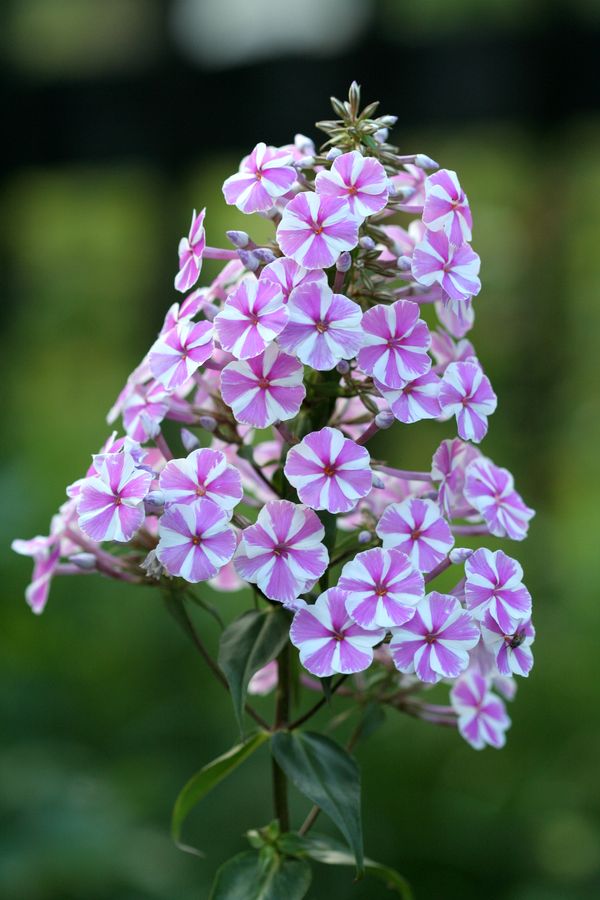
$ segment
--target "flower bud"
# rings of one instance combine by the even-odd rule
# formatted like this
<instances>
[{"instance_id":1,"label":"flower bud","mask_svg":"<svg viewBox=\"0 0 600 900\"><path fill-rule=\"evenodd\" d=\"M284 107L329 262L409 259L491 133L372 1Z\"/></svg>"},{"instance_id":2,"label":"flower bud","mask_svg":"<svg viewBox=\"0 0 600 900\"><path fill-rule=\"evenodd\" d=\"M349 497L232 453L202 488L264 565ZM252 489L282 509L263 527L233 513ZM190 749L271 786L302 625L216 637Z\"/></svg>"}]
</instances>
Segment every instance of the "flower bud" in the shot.
<instances>
[{"instance_id":1,"label":"flower bud","mask_svg":"<svg viewBox=\"0 0 600 900\"><path fill-rule=\"evenodd\" d=\"M207 431L213 433L217 428L217 422L215 418L208 415L204 415L199 418L199 425Z\"/></svg>"},{"instance_id":2,"label":"flower bud","mask_svg":"<svg viewBox=\"0 0 600 900\"><path fill-rule=\"evenodd\" d=\"M372 482L373 488L380 489L385 489L385 484L381 478L373 472L372 478Z\"/></svg>"},{"instance_id":3,"label":"flower bud","mask_svg":"<svg viewBox=\"0 0 600 900\"><path fill-rule=\"evenodd\" d=\"M315 159L313 155L308 155L299 160L294 163L295 167L300 170L313 168L315 164Z\"/></svg>"},{"instance_id":4,"label":"flower bud","mask_svg":"<svg viewBox=\"0 0 600 900\"><path fill-rule=\"evenodd\" d=\"M242 249L238 251L238 255L245 268L250 271L254 271L259 268L260 263L254 252L255 251L247 251Z\"/></svg>"},{"instance_id":5,"label":"flower bud","mask_svg":"<svg viewBox=\"0 0 600 900\"><path fill-rule=\"evenodd\" d=\"M314 155L315 151L314 141L305 135L299 133L295 135L294 142L295 148L301 153L307 155Z\"/></svg>"},{"instance_id":6,"label":"flower bud","mask_svg":"<svg viewBox=\"0 0 600 900\"><path fill-rule=\"evenodd\" d=\"M164 510L165 500L164 493L160 490L153 490L147 494L144 500L144 507L147 515L159 515Z\"/></svg>"},{"instance_id":7,"label":"flower bud","mask_svg":"<svg viewBox=\"0 0 600 900\"><path fill-rule=\"evenodd\" d=\"M340 272L347 272L351 268L352 262L352 257L348 251L343 251L340 255L336 263L336 270Z\"/></svg>"},{"instance_id":8,"label":"flower bud","mask_svg":"<svg viewBox=\"0 0 600 900\"><path fill-rule=\"evenodd\" d=\"M350 370L350 364L347 360L343 359L338 362L336 366L336 370L343 375L347 374Z\"/></svg>"},{"instance_id":9,"label":"flower bud","mask_svg":"<svg viewBox=\"0 0 600 900\"><path fill-rule=\"evenodd\" d=\"M365 544L371 542L373 536L371 532L367 530L361 530L358 535L357 540L359 544Z\"/></svg>"},{"instance_id":10,"label":"flower bud","mask_svg":"<svg viewBox=\"0 0 600 900\"><path fill-rule=\"evenodd\" d=\"M95 555L89 552L80 552L72 555L68 558L70 562L83 571L92 571L96 569L97 561Z\"/></svg>"},{"instance_id":11,"label":"flower bud","mask_svg":"<svg viewBox=\"0 0 600 900\"><path fill-rule=\"evenodd\" d=\"M390 197L401 202L409 200L415 192L414 187L400 185L390 182L389 193Z\"/></svg>"},{"instance_id":12,"label":"flower bud","mask_svg":"<svg viewBox=\"0 0 600 900\"><path fill-rule=\"evenodd\" d=\"M466 548L455 547L450 551L449 556L450 561L454 564L461 564L465 562L472 555L474 551L472 549Z\"/></svg>"},{"instance_id":13,"label":"flower bud","mask_svg":"<svg viewBox=\"0 0 600 900\"><path fill-rule=\"evenodd\" d=\"M400 271L411 271L412 261L410 257L405 255L401 255L397 260L397 266Z\"/></svg>"},{"instance_id":14,"label":"flower bud","mask_svg":"<svg viewBox=\"0 0 600 900\"><path fill-rule=\"evenodd\" d=\"M249 236L246 232L242 231L232 230L226 231L226 235L231 243L238 249L243 249L249 244L250 240Z\"/></svg>"},{"instance_id":15,"label":"flower bud","mask_svg":"<svg viewBox=\"0 0 600 900\"><path fill-rule=\"evenodd\" d=\"M253 255L258 259L261 264L268 264L273 262L276 258L275 254L268 248L258 248L252 251Z\"/></svg>"},{"instance_id":16,"label":"flower bud","mask_svg":"<svg viewBox=\"0 0 600 900\"><path fill-rule=\"evenodd\" d=\"M139 567L144 570L147 577L158 581L164 575L170 578L171 577L164 568L157 557L155 550L151 550Z\"/></svg>"},{"instance_id":17,"label":"flower bud","mask_svg":"<svg viewBox=\"0 0 600 900\"><path fill-rule=\"evenodd\" d=\"M395 418L391 410L383 410L375 416L375 423L379 429L384 430L388 429L394 424Z\"/></svg>"},{"instance_id":18,"label":"flower bud","mask_svg":"<svg viewBox=\"0 0 600 900\"><path fill-rule=\"evenodd\" d=\"M342 150L336 147L332 147L326 154L326 159L330 161L334 160L342 154Z\"/></svg>"},{"instance_id":19,"label":"flower bud","mask_svg":"<svg viewBox=\"0 0 600 900\"><path fill-rule=\"evenodd\" d=\"M200 442L197 436L187 429L183 427L180 431L180 435L181 441L185 449L189 454L200 447Z\"/></svg>"},{"instance_id":20,"label":"flower bud","mask_svg":"<svg viewBox=\"0 0 600 900\"><path fill-rule=\"evenodd\" d=\"M398 120L398 117L394 115L385 115L378 118L380 124L385 127L390 128L394 127Z\"/></svg>"},{"instance_id":21,"label":"flower bud","mask_svg":"<svg viewBox=\"0 0 600 900\"><path fill-rule=\"evenodd\" d=\"M373 134L373 138L376 142L381 144L386 142L389 135L389 132L387 128L380 128Z\"/></svg>"},{"instance_id":22,"label":"flower bud","mask_svg":"<svg viewBox=\"0 0 600 900\"><path fill-rule=\"evenodd\" d=\"M424 169L435 169L439 168L439 164L426 155L419 153L415 155L414 163L417 167Z\"/></svg>"},{"instance_id":23,"label":"flower bud","mask_svg":"<svg viewBox=\"0 0 600 900\"><path fill-rule=\"evenodd\" d=\"M364 236L360 238L359 243L360 247L366 250L372 250L376 247L374 240L368 236Z\"/></svg>"}]
</instances>

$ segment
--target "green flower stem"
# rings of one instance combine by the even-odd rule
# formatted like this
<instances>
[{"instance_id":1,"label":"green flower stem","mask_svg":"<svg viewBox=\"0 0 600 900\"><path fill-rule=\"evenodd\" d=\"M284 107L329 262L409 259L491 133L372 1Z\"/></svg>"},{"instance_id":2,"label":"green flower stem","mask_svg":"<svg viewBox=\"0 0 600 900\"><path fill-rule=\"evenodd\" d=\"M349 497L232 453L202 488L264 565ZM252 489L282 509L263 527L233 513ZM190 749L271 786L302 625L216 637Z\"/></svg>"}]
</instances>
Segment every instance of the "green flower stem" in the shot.
<instances>
[{"instance_id":1,"label":"green flower stem","mask_svg":"<svg viewBox=\"0 0 600 900\"><path fill-rule=\"evenodd\" d=\"M273 731L288 727L291 697L291 668L290 645L288 641L283 648L277 660L278 668L278 682L276 696L276 706L274 726ZM274 811L282 832L287 832L290 828L290 823L287 784L287 779L285 774L273 757L272 762L272 778Z\"/></svg>"}]
</instances>

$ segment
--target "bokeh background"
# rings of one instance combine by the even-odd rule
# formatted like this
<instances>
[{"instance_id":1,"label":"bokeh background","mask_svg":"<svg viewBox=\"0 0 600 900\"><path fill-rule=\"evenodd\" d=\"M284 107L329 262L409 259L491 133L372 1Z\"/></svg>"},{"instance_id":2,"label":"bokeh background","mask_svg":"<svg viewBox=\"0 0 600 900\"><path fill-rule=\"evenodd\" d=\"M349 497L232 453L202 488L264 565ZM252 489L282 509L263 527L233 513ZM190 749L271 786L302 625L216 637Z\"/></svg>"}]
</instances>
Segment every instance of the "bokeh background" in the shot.
<instances>
[{"instance_id":1,"label":"bokeh background","mask_svg":"<svg viewBox=\"0 0 600 900\"><path fill-rule=\"evenodd\" d=\"M208 241L223 246L223 229L248 225L221 201L220 184L257 140L286 144L298 130L317 137L312 122L328 115L328 94L343 95L353 77L363 84L364 99L382 99L382 111L400 115L394 137L404 152L422 151L458 172L471 198L483 279L473 339L500 398L484 451L514 472L524 499L538 510L528 541L514 549L535 599L536 663L532 679L520 682L507 749L476 753L451 732L395 715L357 752L364 772L366 851L406 874L419 900L590 900L600 895L600 735L598 671L599 598L598 375L600 328L600 107L597 85L600 9L592 0L419 0L302 0L5 0L0 7L3 130L0 217L3 430L0 643L0 896L5 900L182 900L206 897L216 865L244 847L243 831L270 818L268 761L260 753L204 802L189 821L187 840L206 849L204 861L183 855L167 834L173 797L192 772L236 741L230 705L152 592L131 590L94 578L58 579L42 619L33 618L22 597L31 566L7 550L12 537L45 533L52 513L108 432L103 418L127 375L149 345L171 301L177 239L186 231L192 207L208 206ZM387 452L402 467L423 468L450 427L423 424L404 430ZM310 897L367 900L388 894L377 881L353 886L350 871L318 868ZM229 617L242 610L246 597L217 597ZM294 798L298 818L307 805Z\"/></svg>"}]
</instances>

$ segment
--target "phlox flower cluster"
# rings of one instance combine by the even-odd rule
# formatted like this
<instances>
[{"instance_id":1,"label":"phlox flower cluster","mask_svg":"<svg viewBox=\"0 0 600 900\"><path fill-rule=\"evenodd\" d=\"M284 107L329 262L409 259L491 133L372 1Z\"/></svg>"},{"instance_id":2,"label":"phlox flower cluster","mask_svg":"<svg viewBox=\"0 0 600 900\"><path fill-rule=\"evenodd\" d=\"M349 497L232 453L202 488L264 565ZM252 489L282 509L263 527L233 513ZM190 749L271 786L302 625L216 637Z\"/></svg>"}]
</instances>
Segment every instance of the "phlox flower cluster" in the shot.
<instances>
[{"instance_id":1,"label":"phlox flower cluster","mask_svg":"<svg viewBox=\"0 0 600 900\"><path fill-rule=\"evenodd\" d=\"M107 420L122 423L123 436L113 433L83 476L68 488L68 498L52 521L50 536L14 542L16 552L33 557L34 575L25 597L35 613L43 611L54 574L99 574L137 584L184 590L203 581L226 592L251 587L259 604L281 604L289 612L290 638L306 671L317 678L354 675L375 666L384 670L385 697L426 721L455 725L472 747L502 746L509 723L503 700L516 676L527 676L533 664L531 602L520 564L503 549L456 547L460 537L524 540L533 512L517 493L512 475L480 450L498 398L467 334L474 322L474 299L480 290L480 259L472 248L473 216L458 175L420 154L403 156L387 141L390 118L364 118L349 131L342 123L322 123L330 138L320 152L305 138L280 148L259 142L222 184L225 203L273 222L271 241L258 245L248 232L228 231L231 247L209 247L210 211L193 212L191 228L179 244L175 288L183 295L168 311L154 343L128 379ZM401 468L402 440L387 440L393 460L378 460L371 442L378 432L428 419L439 422L440 443L422 472ZM266 694L278 679L272 662L251 681L250 691ZM223 269L209 285L199 285L204 259L222 259ZM447 706L426 703L427 690L449 691Z\"/></svg>"}]
</instances>

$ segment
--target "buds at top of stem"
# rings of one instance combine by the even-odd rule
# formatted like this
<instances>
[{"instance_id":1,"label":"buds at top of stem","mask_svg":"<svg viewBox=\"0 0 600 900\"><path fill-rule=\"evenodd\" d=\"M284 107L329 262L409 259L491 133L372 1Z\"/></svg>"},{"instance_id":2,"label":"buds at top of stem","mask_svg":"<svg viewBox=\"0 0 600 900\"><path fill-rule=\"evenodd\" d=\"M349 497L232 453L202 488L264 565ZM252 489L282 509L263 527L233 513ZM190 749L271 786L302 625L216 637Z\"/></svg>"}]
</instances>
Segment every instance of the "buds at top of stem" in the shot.
<instances>
[{"instance_id":1,"label":"buds at top of stem","mask_svg":"<svg viewBox=\"0 0 600 900\"><path fill-rule=\"evenodd\" d=\"M373 139L378 143L384 143L388 140L389 132L387 128L379 128L373 135Z\"/></svg>"},{"instance_id":2,"label":"buds at top of stem","mask_svg":"<svg viewBox=\"0 0 600 900\"><path fill-rule=\"evenodd\" d=\"M384 430L388 429L394 424L395 420L394 414L389 410L383 410L375 416L375 423L379 429Z\"/></svg>"},{"instance_id":3,"label":"buds at top of stem","mask_svg":"<svg viewBox=\"0 0 600 900\"><path fill-rule=\"evenodd\" d=\"M207 415L202 415L198 421L200 426L210 433L214 432L217 428L217 422L215 418L211 416Z\"/></svg>"},{"instance_id":4,"label":"buds at top of stem","mask_svg":"<svg viewBox=\"0 0 600 900\"><path fill-rule=\"evenodd\" d=\"M95 555L90 552L81 552L70 555L69 562L73 564L83 571L91 571L97 569L97 560Z\"/></svg>"},{"instance_id":5,"label":"buds at top of stem","mask_svg":"<svg viewBox=\"0 0 600 900\"><path fill-rule=\"evenodd\" d=\"M469 548L455 547L450 551L449 555L450 561L454 564L462 564L473 554L474 550Z\"/></svg>"},{"instance_id":6,"label":"buds at top of stem","mask_svg":"<svg viewBox=\"0 0 600 900\"><path fill-rule=\"evenodd\" d=\"M249 251L241 249L238 251L238 255L245 268L252 272L257 270L260 266L260 262L254 251Z\"/></svg>"},{"instance_id":7,"label":"buds at top of stem","mask_svg":"<svg viewBox=\"0 0 600 900\"><path fill-rule=\"evenodd\" d=\"M147 494L144 500L144 506L145 510L148 515L156 515L162 513L165 503L165 498L164 493L160 490L153 490Z\"/></svg>"},{"instance_id":8,"label":"buds at top of stem","mask_svg":"<svg viewBox=\"0 0 600 900\"><path fill-rule=\"evenodd\" d=\"M392 115L386 115L379 117L378 121L381 125L385 127L390 128L394 127L398 120L398 116Z\"/></svg>"},{"instance_id":9,"label":"buds at top of stem","mask_svg":"<svg viewBox=\"0 0 600 900\"><path fill-rule=\"evenodd\" d=\"M336 270L343 273L347 272L351 268L352 264L352 257L348 251L343 251L340 255L336 263Z\"/></svg>"},{"instance_id":10,"label":"buds at top of stem","mask_svg":"<svg viewBox=\"0 0 600 900\"><path fill-rule=\"evenodd\" d=\"M327 160L332 161L342 154L343 151L337 147L333 147L327 152L326 156Z\"/></svg>"},{"instance_id":11,"label":"buds at top of stem","mask_svg":"<svg viewBox=\"0 0 600 900\"><path fill-rule=\"evenodd\" d=\"M254 256L258 259L260 263L266 265L275 261L276 257L272 250L268 248L257 248L252 251Z\"/></svg>"},{"instance_id":12,"label":"buds at top of stem","mask_svg":"<svg viewBox=\"0 0 600 900\"><path fill-rule=\"evenodd\" d=\"M412 263L411 258L405 255L403 255L397 258L397 266L400 271L407 271L411 270Z\"/></svg>"},{"instance_id":13,"label":"buds at top of stem","mask_svg":"<svg viewBox=\"0 0 600 900\"><path fill-rule=\"evenodd\" d=\"M366 250L373 250L376 246L375 242L372 238L367 235L360 238L359 243L360 247Z\"/></svg>"},{"instance_id":14,"label":"buds at top of stem","mask_svg":"<svg viewBox=\"0 0 600 900\"><path fill-rule=\"evenodd\" d=\"M414 164L420 168L425 169L435 169L439 168L439 164L426 155L419 153L415 155Z\"/></svg>"},{"instance_id":15,"label":"buds at top of stem","mask_svg":"<svg viewBox=\"0 0 600 900\"><path fill-rule=\"evenodd\" d=\"M370 543L373 538L373 534L367 530L363 530L358 533L357 540L359 544L363 544Z\"/></svg>"},{"instance_id":16,"label":"buds at top of stem","mask_svg":"<svg viewBox=\"0 0 600 900\"><path fill-rule=\"evenodd\" d=\"M341 374L344 375L350 372L350 363L346 360L343 359L338 362L336 366L336 370Z\"/></svg>"},{"instance_id":17,"label":"buds at top of stem","mask_svg":"<svg viewBox=\"0 0 600 900\"><path fill-rule=\"evenodd\" d=\"M246 248L250 241L249 235L245 231L232 230L226 231L226 235L230 241L236 248L241 249Z\"/></svg>"},{"instance_id":18,"label":"buds at top of stem","mask_svg":"<svg viewBox=\"0 0 600 900\"><path fill-rule=\"evenodd\" d=\"M186 451L190 453L200 447L200 442L197 436L187 429L183 427L180 431L180 435L181 441Z\"/></svg>"}]
</instances>

